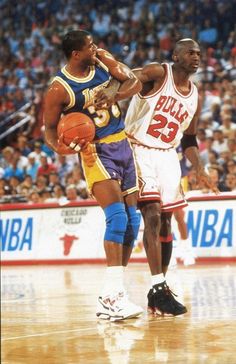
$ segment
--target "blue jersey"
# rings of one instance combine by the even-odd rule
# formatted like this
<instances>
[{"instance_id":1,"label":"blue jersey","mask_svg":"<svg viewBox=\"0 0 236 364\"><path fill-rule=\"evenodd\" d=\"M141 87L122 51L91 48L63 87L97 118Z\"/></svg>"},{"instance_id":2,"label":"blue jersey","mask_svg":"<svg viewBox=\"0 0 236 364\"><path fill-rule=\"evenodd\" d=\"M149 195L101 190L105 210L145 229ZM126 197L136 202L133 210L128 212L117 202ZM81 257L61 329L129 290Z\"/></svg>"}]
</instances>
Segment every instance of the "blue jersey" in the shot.
<instances>
[{"instance_id":1,"label":"blue jersey","mask_svg":"<svg viewBox=\"0 0 236 364\"><path fill-rule=\"evenodd\" d=\"M121 116L121 112L118 104L114 104L108 109L95 110L94 106L90 105L96 92L101 89L106 87L110 81L111 76L106 66L102 64L89 67L91 68L88 76L84 78L75 77L68 73L65 66L61 69L53 80L60 82L67 91L70 97L70 102L63 111L64 115L73 112L82 112L88 115L94 122L96 129L95 139L101 139L109 135L117 133L124 129L124 122Z\"/></svg>"}]
</instances>

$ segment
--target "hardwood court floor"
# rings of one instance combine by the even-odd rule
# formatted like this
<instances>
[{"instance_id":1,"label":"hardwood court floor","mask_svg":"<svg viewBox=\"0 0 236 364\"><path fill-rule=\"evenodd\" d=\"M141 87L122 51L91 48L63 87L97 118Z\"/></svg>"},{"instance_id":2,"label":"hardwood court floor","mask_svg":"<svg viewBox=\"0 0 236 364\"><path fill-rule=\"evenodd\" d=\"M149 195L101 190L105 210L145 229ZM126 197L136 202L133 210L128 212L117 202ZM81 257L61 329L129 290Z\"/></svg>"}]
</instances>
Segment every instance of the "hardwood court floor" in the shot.
<instances>
[{"instance_id":1,"label":"hardwood court floor","mask_svg":"<svg viewBox=\"0 0 236 364\"><path fill-rule=\"evenodd\" d=\"M142 364L151 363L196 364L236 364L236 265L227 266L223 265L196 266L185 268L180 266L175 270L169 271L168 284L178 295L178 299L187 305L188 313L179 317L167 318L153 317L145 312L140 318L114 323L95 319L96 300L102 282L104 265L67 265L63 266L2 267L2 364L91 364ZM149 271L145 263L137 264L131 263L125 274L128 291L131 299L145 308L150 279Z\"/></svg>"}]
</instances>

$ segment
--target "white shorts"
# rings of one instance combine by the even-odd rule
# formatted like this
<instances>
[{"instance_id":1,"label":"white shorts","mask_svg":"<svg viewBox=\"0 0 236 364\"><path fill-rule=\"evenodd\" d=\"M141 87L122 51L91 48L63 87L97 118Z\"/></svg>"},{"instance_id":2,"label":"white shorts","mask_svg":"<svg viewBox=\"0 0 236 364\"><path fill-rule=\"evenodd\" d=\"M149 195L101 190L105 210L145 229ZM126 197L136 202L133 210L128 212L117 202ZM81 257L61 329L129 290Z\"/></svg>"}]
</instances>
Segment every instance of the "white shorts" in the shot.
<instances>
[{"instance_id":1,"label":"white shorts","mask_svg":"<svg viewBox=\"0 0 236 364\"><path fill-rule=\"evenodd\" d=\"M161 203L161 208L163 212L173 211L175 209L185 207L187 205L181 185L181 170L178 156L176 150L172 148L165 150L146 147L141 145L133 144L133 147L136 159L139 179L139 202L146 201L157 201Z\"/></svg>"}]
</instances>

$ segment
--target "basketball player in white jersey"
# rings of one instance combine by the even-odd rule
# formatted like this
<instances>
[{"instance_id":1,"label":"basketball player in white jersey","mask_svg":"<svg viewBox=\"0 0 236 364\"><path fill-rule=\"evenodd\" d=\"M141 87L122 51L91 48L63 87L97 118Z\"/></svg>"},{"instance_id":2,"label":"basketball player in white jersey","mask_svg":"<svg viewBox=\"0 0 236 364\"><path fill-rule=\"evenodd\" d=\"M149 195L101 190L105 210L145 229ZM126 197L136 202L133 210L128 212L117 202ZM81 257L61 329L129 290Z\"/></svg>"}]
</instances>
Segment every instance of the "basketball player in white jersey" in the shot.
<instances>
[{"instance_id":1,"label":"basketball player in white jersey","mask_svg":"<svg viewBox=\"0 0 236 364\"><path fill-rule=\"evenodd\" d=\"M127 133L133 145L138 167L139 181L139 205L144 221L144 233L143 240L152 277L152 287L148 294L148 308L154 313L164 315L179 315L187 312L187 308L176 300L167 286L164 276L167 270L171 256L172 248L171 218L173 210L187 205L180 185L181 177L181 171L178 156L175 148L181 143L185 155L196 169L199 180L215 192L209 176L205 173L200 160L196 138L197 122L201 106L196 86L188 78L197 71L200 61L200 49L198 44L191 39L183 39L177 42L173 54L173 64L162 64L152 63L133 71L143 84L142 91L132 97L125 120Z\"/></svg>"}]
</instances>

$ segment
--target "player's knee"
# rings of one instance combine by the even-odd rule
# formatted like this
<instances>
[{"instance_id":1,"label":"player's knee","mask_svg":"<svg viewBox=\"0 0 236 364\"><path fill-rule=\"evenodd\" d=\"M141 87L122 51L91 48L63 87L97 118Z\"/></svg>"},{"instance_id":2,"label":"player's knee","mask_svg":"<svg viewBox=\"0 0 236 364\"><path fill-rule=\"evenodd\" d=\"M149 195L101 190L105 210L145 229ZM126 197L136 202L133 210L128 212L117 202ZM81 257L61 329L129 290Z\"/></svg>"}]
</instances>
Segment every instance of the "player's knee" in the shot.
<instances>
[{"instance_id":1,"label":"player's knee","mask_svg":"<svg viewBox=\"0 0 236 364\"><path fill-rule=\"evenodd\" d=\"M161 224L160 235L166 237L170 235L171 235L172 231L172 227L171 220L172 214L171 212L169 213L162 213L161 216Z\"/></svg>"},{"instance_id":2,"label":"player's knee","mask_svg":"<svg viewBox=\"0 0 236 364\"><path fill-rule=\"evenodd\" d=\"M127 215L124 204L120 202L118 202L110 205L105 208L104 210L106 218L106 228L105 235L104 239L110 241L115 242L121 244L123 244L124 240L124 236L126 231L127 223L128 220Z\"/></svg>"},{"instance_id":3,"label":"player's knee","mask_svg":"<svg viewBox=\"0 0 236 364\"><path fill-rule=\"evenodd\" d=\"M161 208L160 203L154 202L147 202L140 206L140 207L142 214L145 220L146 219L151 219L154 217L160 219L161 217Z\"/></svg>"},{"instance_id":4,"label":"player's knee","mask_svg":"<svg viewBox=\"0 0 236 364\"><path fill-rule=\"evenodd\" d=\"M139 229L140 224L141 214L137 211L136 206L128 206L126 212L127 210L128 222L127 227L124 239L124 244L129 246L133 246L136 239L138 235Z\"/></svg>"}]
</instances>

